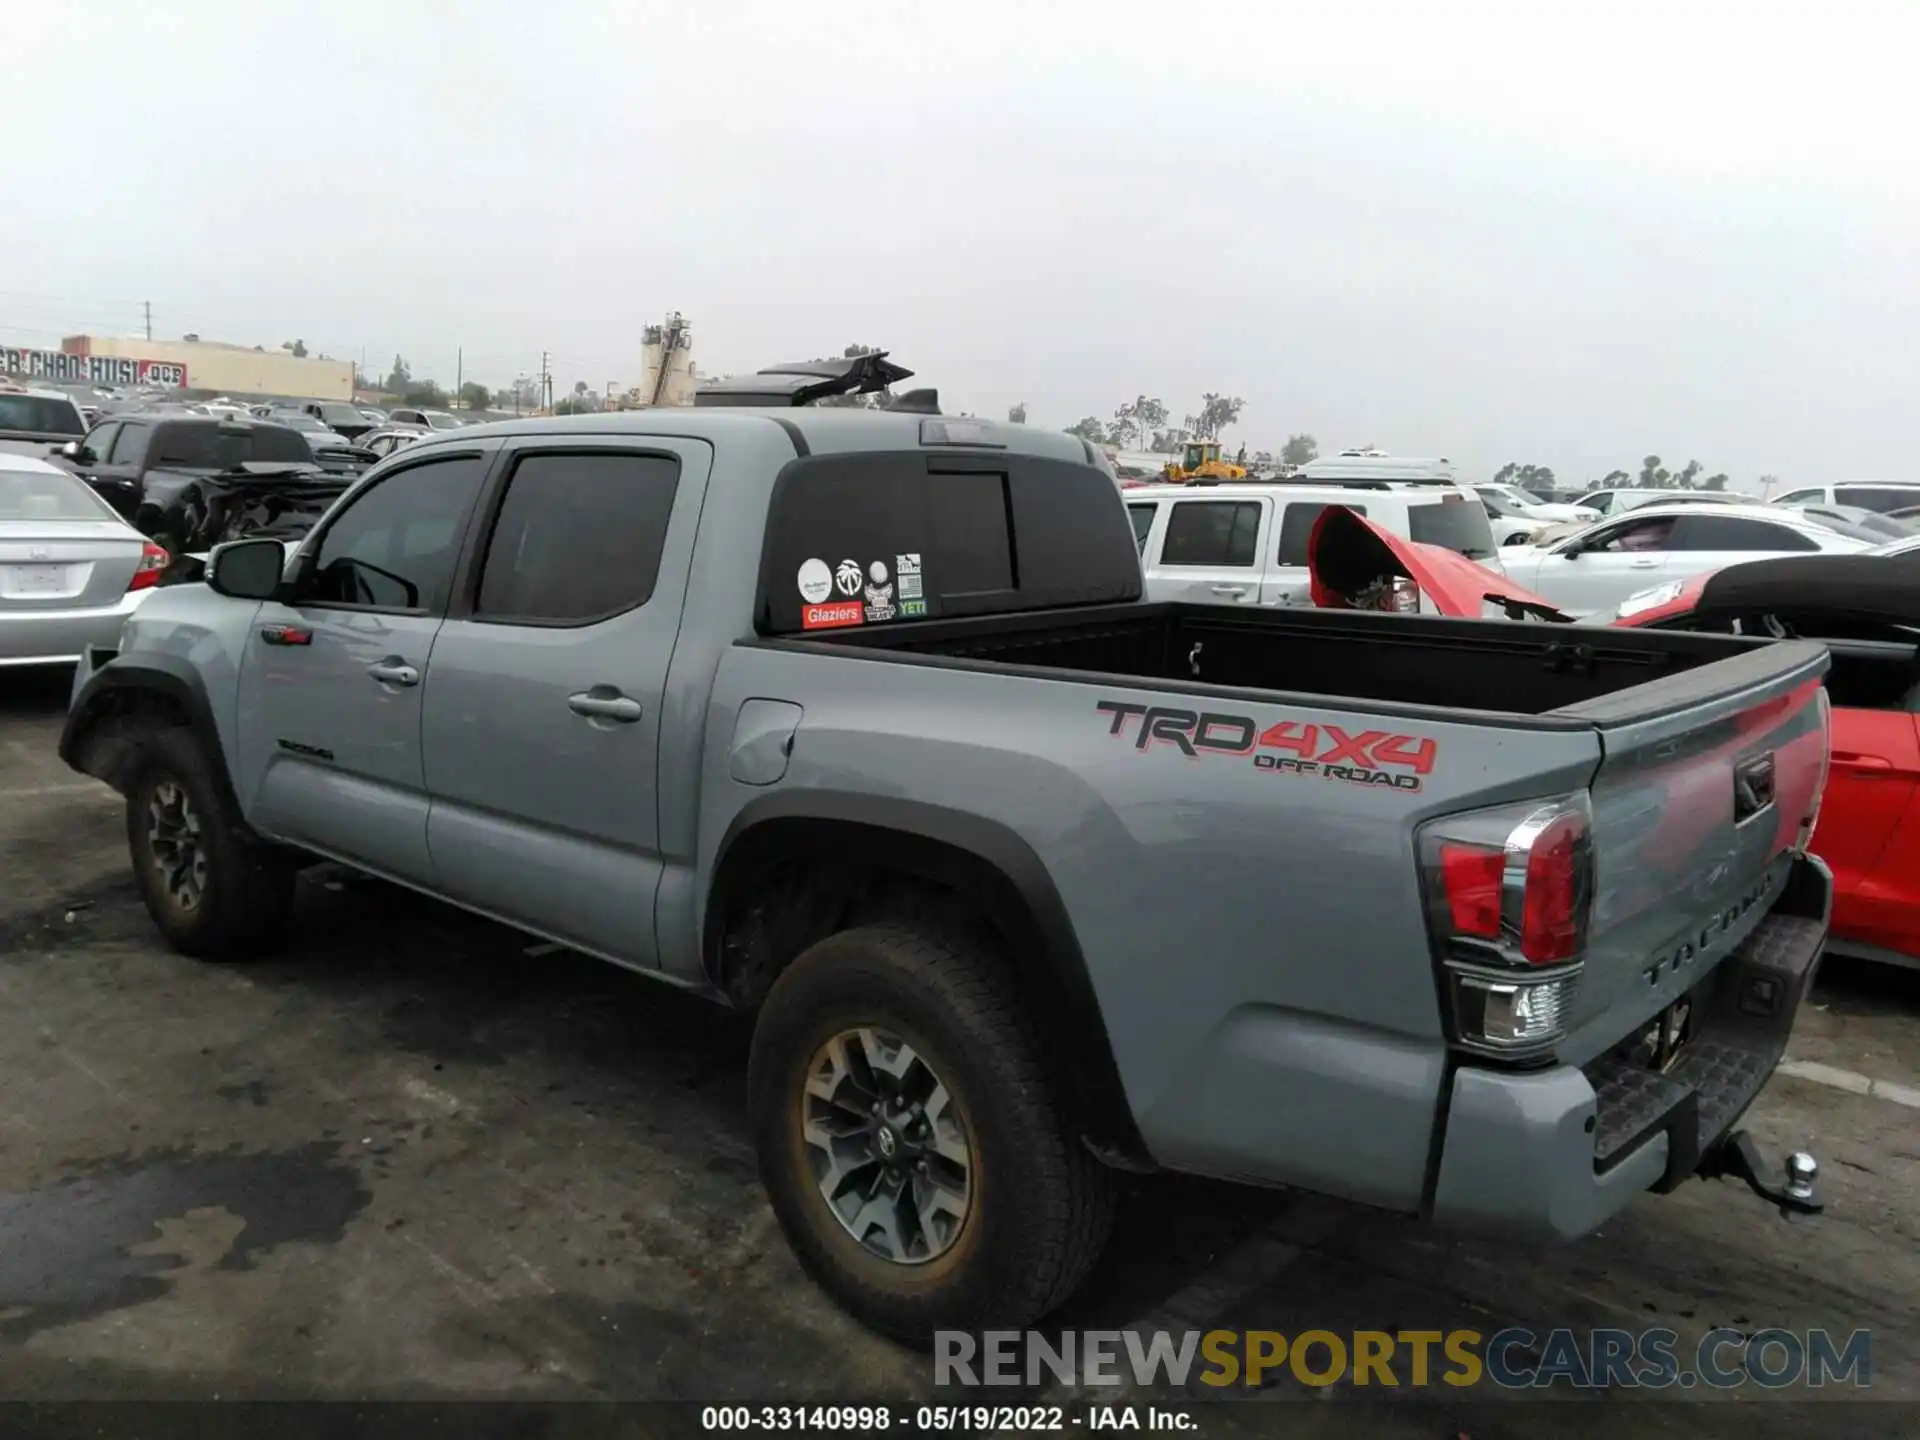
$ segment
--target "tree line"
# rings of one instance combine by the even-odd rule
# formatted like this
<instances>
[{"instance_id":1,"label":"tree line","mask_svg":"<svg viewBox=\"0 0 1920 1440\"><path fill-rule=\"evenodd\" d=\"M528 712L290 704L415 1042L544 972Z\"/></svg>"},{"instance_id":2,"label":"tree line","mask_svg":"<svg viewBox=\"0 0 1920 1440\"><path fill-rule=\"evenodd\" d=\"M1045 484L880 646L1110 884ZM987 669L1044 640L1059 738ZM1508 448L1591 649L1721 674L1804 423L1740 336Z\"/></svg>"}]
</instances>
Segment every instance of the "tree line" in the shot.
<instances>
[{"instance_id":1,"label":"tree line","mask_svg":"<svg viewBox=\"0 0 1920 1440\"><path fill-rule=\"evenodd\" d=\"M1218 441L1225 429L1238 423L1245 403L1243 398L1210 391L1202 396L1198 410L1185 415L1178 425L1171 423L1171 413L1163 400L1143 394L1117 407L1108 421L1090 414L1066 428L1067 432L1093 443L1158 452L1171 452L1191 441ZM1016 407L1024 421L1025 405Z\"/></svg>"},{"instance_id":2,"label":"tree line","mask_svg":"<svg viewBox=\"0 0 1920 1440\"><path fill-rule=\"evenodd\" d=\"M1625 486L1656 489L1689 489L1713 491L1724 491L1730 481L1726 472L1704 473L1705 467L1696 460L1690 460L1679 471L1669 471L1658 455L1647 455L1643 460L1637 477L1622 468L1608 473L1595 488L1615 488Z\"/></svg>"},{"instance_id":3,"label":"tree line","mask_svg":"<svg viewBox=\"0 0 1920 1440\"><path fill-rule=\"evenodd\" d=\"M510 405L513 397L510 392L502 391L498 395L480 382L464 382L454 394L432 380L416 379L404 358L396 353L392 366L385 376L370 376L356 367L354 377L355 390L377 390L386 395L398 397L398 403L412 408L435 409L451 409L458 405L475 412L483 411L495 404ZM299 354L300 341L282 347Z\"/></svg>"}]
</instances>

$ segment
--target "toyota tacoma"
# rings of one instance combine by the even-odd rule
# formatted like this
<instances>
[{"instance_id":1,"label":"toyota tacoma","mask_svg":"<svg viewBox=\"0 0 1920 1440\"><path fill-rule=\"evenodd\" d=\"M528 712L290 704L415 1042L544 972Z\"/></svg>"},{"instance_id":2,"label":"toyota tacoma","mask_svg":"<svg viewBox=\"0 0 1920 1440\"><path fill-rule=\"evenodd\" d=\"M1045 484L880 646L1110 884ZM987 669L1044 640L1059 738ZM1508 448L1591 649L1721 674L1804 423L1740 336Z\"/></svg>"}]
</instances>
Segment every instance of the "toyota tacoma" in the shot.
<instances>
[{"instance_id":1,"label":"toyota tacoma","mask_svg":"<svg viewBox=\"0 0 1920 1440\"><path fill-rule=\"evenodd\" d=\"M69 764L124 791L133 872L159 932L187 955L246 960L285 932L300 867L325 857L756 1014L747 1079L753 1135L775 1215L809 1273L865 1323L912 1340L944 1327L1019 1326L1054 1308L1087 1276L1108 1231L1118 1172L1163 1169L1322 1192L1510 1240L1574 1237L1698 1173L1736 1173L1784 1206L1816 1207L1804 1164L1783 1177L1736 1126L1777 1062L1825 941L1831 880L1806 850L1828 763L1823 647L1718 635L1146 602L1132 528L1110 471L1074 436L924 413L760 404L495 423L424 438L368 471L297 544L246 538L214 550L205 581L162 589L79 671L60 749Z\"/></svg>"}]
</instances>

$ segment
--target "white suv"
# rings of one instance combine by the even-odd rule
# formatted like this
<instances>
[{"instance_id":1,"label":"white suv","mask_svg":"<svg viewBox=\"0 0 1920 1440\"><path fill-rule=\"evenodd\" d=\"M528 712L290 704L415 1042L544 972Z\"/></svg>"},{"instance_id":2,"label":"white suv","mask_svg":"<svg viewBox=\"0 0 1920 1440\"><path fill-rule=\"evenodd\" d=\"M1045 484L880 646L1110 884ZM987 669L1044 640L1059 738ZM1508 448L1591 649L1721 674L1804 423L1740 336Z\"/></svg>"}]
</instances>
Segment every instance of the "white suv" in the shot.
<instances>
[{"instance_id":1,"label":"white suv","mask_svg":"<svg viewBox=\"0 0 1920 1440\"><path fill-rule=\"evenodd\" d=\"M1124 494L1141 551L1148 598L1153 600L1244 605L1304 604L1309 590L1308 545L1314 524L1329 505L1344 505L1408 539L1443 546L1504 574L1487 511L1477 495L1459 484L1428 480L1362 479L1342 483L1226 482L1214 485L1161 485L1127 489Z\"/></svg>"},{"instance_id":2,"label":"white suv","mask_svg":"<svg viewBox=\"0 0 1920 1440\"><path fill-rule=\"evenodd\" d=\"M1870 510L1883 514L1920 505L1920 482L1892 481L1844 481L1820 486L1802 487L1770 499L1771 503L1792 506L1813 504L1849 506Z\"/></svg>"}]
</instances>

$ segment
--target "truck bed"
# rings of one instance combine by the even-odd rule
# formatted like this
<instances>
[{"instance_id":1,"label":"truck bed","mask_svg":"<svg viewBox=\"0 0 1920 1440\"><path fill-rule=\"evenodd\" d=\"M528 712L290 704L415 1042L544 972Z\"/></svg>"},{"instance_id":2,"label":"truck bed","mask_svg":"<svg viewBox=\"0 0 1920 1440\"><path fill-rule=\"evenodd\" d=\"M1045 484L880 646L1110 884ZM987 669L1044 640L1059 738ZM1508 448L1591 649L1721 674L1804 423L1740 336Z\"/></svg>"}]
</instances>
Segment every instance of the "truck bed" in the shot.
<instances>
[{"instance_id":1,"label":"truck bed","mask_svg":"<svg viewBox=\"0 0 1920 1440\"><path fill-rule=\"evenodd\" d=\"M1277 608L1259 610L1175 603L1148 603L868 627L785 643L828 644L1034 672L1061 671L1352 699L1372 706L1442 708L1455 718L1560 715L1575 722L1625 718L1620 704L1595 705L1632 689L1631 710L1638 718L1694 703L1702 695L1740 688L1748 670L1757 682L1807 658L1769 652L1775 642L1720 635L1571 626L1537 627L1448 618ZM1704 666L1739 661L1693 683L1687 677Z\"/></svg>"}]
</instances>

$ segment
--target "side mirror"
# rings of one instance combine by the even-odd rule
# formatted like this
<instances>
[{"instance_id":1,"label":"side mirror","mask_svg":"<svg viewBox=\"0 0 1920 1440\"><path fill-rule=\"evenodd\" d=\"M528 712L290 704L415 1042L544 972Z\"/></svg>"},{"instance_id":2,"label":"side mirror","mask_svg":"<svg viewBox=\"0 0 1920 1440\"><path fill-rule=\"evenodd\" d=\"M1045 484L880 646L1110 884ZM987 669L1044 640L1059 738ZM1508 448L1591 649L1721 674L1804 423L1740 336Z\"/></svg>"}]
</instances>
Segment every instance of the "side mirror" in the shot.
<instances>
[{"instance_id":1,"label":"side mirror","mask_svg":"<svg viewBox=\"0 0 1920 1440\"><path fill-rule=\"evenodd\" d=\"M279 540L262 538L229 542L215 547L207 559L205 581L217 593L232 598L262 601L272 598L279 589L286 561L286 551Z\"/></svg>"},{"instance_id":2,"label":"side mirror","mask_svg":"<svg viewBox=\"0 0 1920 1440\"><path fill-rule=\"evenodd\" d=\"M92 456L81 441L70 441L52 448L51 453L59 457L79 463L91 462Z\"/></svg>"}]
</instances>

